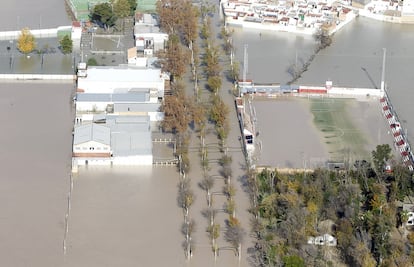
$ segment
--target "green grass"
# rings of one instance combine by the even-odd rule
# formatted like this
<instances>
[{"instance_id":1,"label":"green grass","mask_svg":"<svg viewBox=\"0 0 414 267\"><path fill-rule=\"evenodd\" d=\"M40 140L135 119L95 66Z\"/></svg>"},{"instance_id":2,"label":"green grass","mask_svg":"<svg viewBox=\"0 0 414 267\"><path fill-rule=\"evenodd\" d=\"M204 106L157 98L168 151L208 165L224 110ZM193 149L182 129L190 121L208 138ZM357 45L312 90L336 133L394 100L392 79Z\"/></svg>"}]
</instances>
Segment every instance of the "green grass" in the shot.
<instances>
[{"instance_id":1,"label":"green grass","mask_svg":"<svg viewBox=\"0 0 414 267\"><path fill-rule=\"evenodd\" d=\"M366 139L360 131L354 124L350 118L347 111L350 101L356 101L351 99L327 99L320 98L316 99L310 99L310 105L311 111L314 117L314 124L324 137L324 141L327 147L331 160L343 162L351 162L357 159L368 158L370 154L364 148L366 143Z\"/></svg>"}]
</instances>

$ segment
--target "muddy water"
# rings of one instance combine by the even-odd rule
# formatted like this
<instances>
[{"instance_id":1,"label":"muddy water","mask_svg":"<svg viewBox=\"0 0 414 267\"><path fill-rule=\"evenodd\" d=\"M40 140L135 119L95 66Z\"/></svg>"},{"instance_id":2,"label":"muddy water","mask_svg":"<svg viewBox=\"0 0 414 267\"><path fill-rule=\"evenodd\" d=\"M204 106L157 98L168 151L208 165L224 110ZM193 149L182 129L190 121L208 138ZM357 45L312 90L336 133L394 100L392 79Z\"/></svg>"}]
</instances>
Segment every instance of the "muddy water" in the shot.
<instances>
[{"instance_id":1,"label":"muddy water","mask_svg":"<svg viewBox=\"0 0 414 267\"><path fill-rule=\"evenodd\" d=\"M301 84L323 85L328 78L333 81L334 86L363 87L380 87L383 55L383 48L386 48L386 59L385 78L391 99L398 112L401 121L408 131L408 137L413 143L414 139L414 119L411 115L414 111L414 106L411 102L414 97L414 76L410 73L414 66L414 34L414 25L402 25L380 22L360 17L334 35L332 45L319 53L308 69L296 83ZM234 28L233 43L236 48L236 56L243 67L244 48L247 44L248 65L247 78L251 78L256 82L271 82L285 84L292 78L287 71L288 67L294 64L301 66L312 54L316 47L315 41L309 36L298 36L288 33L260 32L253 30L244 30L240 28Z\"/></svg>"},{"instance_id":2,"label":"muddy water","mask_svg":"<svg viewBox=\"0 0 414 267\"><path fill-rule=\"evenodd\" d=\"M42 0L40 1L24 0L15 1L11 0L6 0L1 2L0 15L0 31L11 31L25 27L28 27L32 29L51 28L55 28L59 26L64 26L71 25L71 21L66 12L65 7L65 0Z\"/></svg>"}]
</instances>

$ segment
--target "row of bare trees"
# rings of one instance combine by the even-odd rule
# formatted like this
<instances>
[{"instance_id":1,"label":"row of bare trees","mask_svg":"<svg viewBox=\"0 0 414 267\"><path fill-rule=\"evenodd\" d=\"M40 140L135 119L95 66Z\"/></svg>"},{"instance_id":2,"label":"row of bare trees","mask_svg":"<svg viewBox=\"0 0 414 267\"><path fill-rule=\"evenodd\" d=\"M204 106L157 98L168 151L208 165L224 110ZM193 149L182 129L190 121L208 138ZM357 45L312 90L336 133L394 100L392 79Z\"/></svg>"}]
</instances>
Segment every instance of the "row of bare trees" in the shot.
<instances>
[{"instance_id":1,"label":"row of bare trees","mask_svg":"<svg viewBox=\"0 0 414 267\"><path fill-rule=\"evenodd\" d=\"M315 40L317 41L317 45L312 55L306 60L302 59L303 58L296 59L294 64L290 65L287 69L287 71L292 77L292 78L288 83L288 84L292 84L302 77L302 74L307 71L310 65L313 61L318 53L332 44L332 36L328 34L328 32L324 30L322 30L317 32L314 36ZM297 63L301 63L301 67L299 64Z\"/></svg>"},{"instance_id":2,"label":"row of bare trees","mask_svg":"<svg viewBox=\"0 0 414 267\"><path fill-rule=\"evenodd\" d=\"M213 35L212 23L209 14L215 8L207 7L202 7L202 18L201 37L203 41L204 52L203 61L207 83L207 88L210 93L209 99L210 107L208 114L209 121L213 123L219 141L219 147L222 157L217 161L221 169L218 175L209 176L209 160L208 149L202 141L201 144L201 158L204 171L204 176L200 186L206 191L208 208L203 212L209 221L207 231L211 240L213 253L216 260L220 248L216 241L220 236L222 225L215 220L217 212L224 212L228 214L228 218L225 223L224 239L231 244L237 255L241 260L241 245L245 233L239 221L236 217L236 203L234 198L236 190L231 181L232 172L231 165L232 161L232 157L228 155L225 146L225 141L229 132L229 111L228 107L219 94L222 88L222 63L219 58L223 56L223 46L215 44L214 40L216 39ZM213 199L216 194L227 196L223 208L215 208ZM220 192L211 192L215 182L218 179L224 181L224 186ZM225 43L229 43L225 39ZM230 35L226 34L227 38Z\"/></svg>"},{"instance_id":3,"label":"row of bare trees","mask_svg":"<svg viewBox=\"0 0 414 267\"><path fill-rule=\"evenodd\" d=\"M195 229L195 221L190 218L190 208L194 202L195 196L191 186L191 181L187 174L190 169L190 160L188 154L190 135L188 130L191 123L199 125L203 122L202 115L203 111L195 104L193 99L186 96L186 87L183 77L186 73L188 69L188 65L191 63L193 75L197 74L194 68L198 55L196 42L198 29L198 19L199 13L190 0L161 0L157 2L157 12L159 15L160 25L164 32L169 33L169 39L165 51L158 54L163 72L170 73L170 79L171 95L166 95L161 109L164 113L164 119L161 125L164 131L168 131L175 134L177 147L176 151L176 155L179 160L178 166L180 175L177 200L179 207L183 209L184 221L181 230L184 236L183 247L187 259L191 258L194 247L192 236Z\"/></svg>"},{"instance_id":4,"label":"row of bare trees","mask_svg":"<svg viewBox=\"0 0 414 267\"><path fill-rule=\"evenodd\" d=\"M169 38L165 52L159 54L162 70L170 73L171 89L171 95L165 97L162 107L165 117L162 125L163 131L170 131L175 134L177 142L177 156L179 160L180 181L178 187L178 204L183 209L184 219L182 230L184 237L183 247L187 258L191 256L194 249L192 235L195 228L195 222L190 217L190 208L194 201L195 196L191 188L191 181L187 176L190 166L190 160L188 156L189 132L189 126L199 133L201 142L201 159L204 176L199 185L206 190L207 198L207 209L203 212L210 220L207 230L211 239L213 252L216 258L219 248L216 241L220 235L220 224L215 220L216 214L220 210L213 207L213 195L219 193L227 196L227 202L223 211L229 213L229 218L226 222L225 239L231 243L239 255L241 255L241 240L244 233L235 215L236 207L234 197L235 189L231 184L231 157L225 154L219 162L222 167L221 176L225 182L222 192L212 192L215 179L208 174L209 168L208 148L205 143L205 139L209 122L214 124L217 136L221 140L220 151L224 153L224 146L229 130L228 115L229 111L227 106L220 97L219 93L222 86L222 80L220 58L222 52L221 47L214 44L212 33L210 15L214 10L214 6L202 6L198 11L189 0L159 0L157 4L157 11L160 16L160 24L163 30L169 34ZM205 76L207 88L211 94L205 102L198 87L200 75L198 66L205 66L202 70ZM194 97L187 96L185 85L182 78L188 69L189 65L194 83ZM204 50L201 64L199 61L197 40L198 34L202 37ZM199 14L202 27L199 33L198 29Z\"/></svg>"}]
</instances>

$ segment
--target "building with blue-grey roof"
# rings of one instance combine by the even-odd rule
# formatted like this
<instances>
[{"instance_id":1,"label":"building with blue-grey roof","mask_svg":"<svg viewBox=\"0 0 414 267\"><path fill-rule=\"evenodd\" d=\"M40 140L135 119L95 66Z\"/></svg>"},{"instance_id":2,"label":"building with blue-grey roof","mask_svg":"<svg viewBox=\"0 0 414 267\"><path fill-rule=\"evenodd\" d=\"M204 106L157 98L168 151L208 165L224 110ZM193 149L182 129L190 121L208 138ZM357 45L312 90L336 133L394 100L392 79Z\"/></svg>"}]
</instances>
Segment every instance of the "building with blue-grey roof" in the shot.
<instances>
[{"instance_id":1,"label":"building with blue-grey roof","mask_svg":"<svg viewBox=\"0 0 414 267\"><path fill-rule=\"evenodd\" d=\"M111 140L110 128L105 126L93 123L89 123L91 124L80 125L74 129L73 152L73 157L78 158L83 158L87 159L91 158L102 161L111 157Z\"/></svg>"},{"instance_id":2,"label":"building with blue-grey roof","mask_svg":"<svg viewBox=\"0 0 414 267\"><path fill-rule=\"evenodd\" d=\"M117 115L145 116L149 116L152 122L160 121L164 118L163 114L160 110L161 104L158 100L156 95L150 90L133 91L131 90L127 93L102 94L94 93L78 93L76 99L76 114L77 118L82 118L86 114L94 114L105 113Z\"/></svg>"},{"instance_id":3,"label":"building with blue-grey roof","mask_svg":"<svg viewBox=\"0 0 414 267\"><path fill-rule=\"evenodd\" d=\"M89 119L81 120L77 120L74 133L73 157L77 165L152 165L153 161L150 120L149 116L125 116L106 114L96 114Z\"/></svg>"}]
</instances>

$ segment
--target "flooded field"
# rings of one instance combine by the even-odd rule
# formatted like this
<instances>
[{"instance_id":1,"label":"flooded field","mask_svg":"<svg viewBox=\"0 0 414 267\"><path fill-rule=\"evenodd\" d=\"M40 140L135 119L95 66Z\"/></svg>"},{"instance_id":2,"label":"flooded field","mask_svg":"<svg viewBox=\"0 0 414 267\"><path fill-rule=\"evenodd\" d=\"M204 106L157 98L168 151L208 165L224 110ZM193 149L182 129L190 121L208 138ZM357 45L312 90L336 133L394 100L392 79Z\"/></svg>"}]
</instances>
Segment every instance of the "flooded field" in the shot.
<instances>
[{"instance_id":1,"label":"flooded field","mask_svg":"<svg viewBox=\"0 0 414 267\"><path fill-rule=\"evenodd\" d=\"M70 54L64 55L59 48L60 45L57 38L38 38L36 41L36 50L26 56L16 49L16 41L0 41L0 73L5 74L14 74L18 73L31 74L75 74L75 63L74 55Z\"/></svg>"},{"instance_id":2,"label":"flooded field","mask_svg":"<svg viewBox=\"0 0 414 267\"><path fill-rule=\"evenodd\" d=\"M370 157L370 152L375 149L376 145L387 143L393 145L393 140L386 123L380 111L379 101L374 100L360 101L353 99L315 98L287 98L276 100L254 100L253 104L256 112L258 137L261 149L258 155L258 165L282 168L313 168L325 166L327 161L344 162L352 162L358 159Z\"/></svg>"},{"instance_id":3,"label":"flooded field","mask_svg":"<svg viewBox=\"0 0 414 267\"><path fill-rule=\"evenodd\" d=\"M28 27L32 29L49 28L55 28L59 26L64 26L71 25L71 21L65 9L65 0L43 0L39 1L23 0L17 1L2 1L2 5L0 11L0 31L10 31L23 28L24 27Z\"/></svg>"},{"instance_id":4,"label":"flooded field","mask_svg":"<svg viewBox=\"0 0 414 267\"><path fill-rule=\"evenodd\" d=\"M71 166L71 147L73 120L73 112L71 98L74 87L73 83L43 83L31 81L30 83L24 82L0 82L0 120L1 124L0 143L1 147L0 156L2 171L0 178L0 220L1 224L0 231L0 257L2 266L32 266L36 267L51 266L63 266L63 247L64 225Z\"/></svg>"},{"instance_id":5,"label":"flooded field","mask_svg":"<svg viewBox=\"0 0 414 267\"><path fill-rule=\"evenodd\" d=\"M85 169L81 168L79 174L74 176L74 184L72 197L67 246L67 253L65 257L65 266L126 266L185 266L184 252L180 245L184 238L180 231L183 220L182 210L178 208L176 199L179 178L175 167L151 167L101 169L103 167Z\"/></svg>"}]
</instances>

